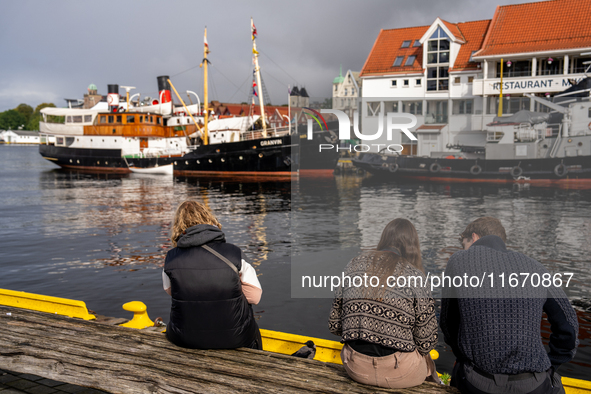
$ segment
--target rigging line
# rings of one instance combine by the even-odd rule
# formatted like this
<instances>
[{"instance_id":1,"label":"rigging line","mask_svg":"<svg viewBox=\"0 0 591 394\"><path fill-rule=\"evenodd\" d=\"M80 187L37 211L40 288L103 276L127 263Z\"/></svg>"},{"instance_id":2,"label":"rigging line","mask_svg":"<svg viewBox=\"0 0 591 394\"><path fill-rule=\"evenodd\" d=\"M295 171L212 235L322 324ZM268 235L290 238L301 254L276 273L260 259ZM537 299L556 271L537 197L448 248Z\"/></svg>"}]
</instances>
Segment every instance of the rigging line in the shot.
<instances>
[{"instance_id":1,"label":"rigging line","mask_svg":"<svg viewBox=\"0 0 591 394\"><path fill-rule=\"evenodd\" d=\"M297 79L293 77L285 70L264 52L259 50L259 53L263 54L267 58L272 62L281 70L287 75L294 81L299 85L299 81L297 81Z\"/></svg>"},{"instance_id":2,"label":"rigging line","mask_svg":"<svg viewBox=\"0 0 591 394\"><path fill-rule=\"evenodd\" d=\"M184 71L178 73L171 76L171 78L187 72L199 67L199 65L197 65L195 66L190 68Z\"/></svg>"},{"instance_id":3,"label":"rigging line","mask_svg":"<svg viewBox=\"0 0 591 394\"><path fill-rule=\"evenodd\" d=\"M281 81L276 78L271 74L267 71L266 72L265 70L264 75L269 76L273 79L278 82L283 86L287 86L287 84L286 84L282 81ZM263 74L261 71L261 75Z\"/></svg>"},{"instance_id":4,"label":"rigging line","mask_svg":"<svg viewBox=\"0 0 591 394\"><path fill-rule=\"evenodd\" d=\"M235 87L237 88L239 87L224 74L222 73L220 69L219 69L212 64L209 65L213 68L225 78Z\"/></svg>"},{"instance_id":5,"label":"rigging line","mask_svg":"<svg viewBox=\"0 0 591 394\"><path fill-rule=\"evenodd\" d=\"M213 96L215 96L217 102L218 101L220 100L218 94L215 83L214 77L214 73L212 72L211 71L210 78L213 92ZM212 101L211 99L210 101Z\"/></svg>"},{"instance_id":6,"label":"rigging line","mask_svg":"<svg viewBox=\"0 0 591 394\"><path fill-rule=\"evenodd\" d=\"M228 101L232 102L231 101L236 94L241 90L244 85L251 77L250 74L241 85L230 98Z\"/></svg>"}]
</instances>

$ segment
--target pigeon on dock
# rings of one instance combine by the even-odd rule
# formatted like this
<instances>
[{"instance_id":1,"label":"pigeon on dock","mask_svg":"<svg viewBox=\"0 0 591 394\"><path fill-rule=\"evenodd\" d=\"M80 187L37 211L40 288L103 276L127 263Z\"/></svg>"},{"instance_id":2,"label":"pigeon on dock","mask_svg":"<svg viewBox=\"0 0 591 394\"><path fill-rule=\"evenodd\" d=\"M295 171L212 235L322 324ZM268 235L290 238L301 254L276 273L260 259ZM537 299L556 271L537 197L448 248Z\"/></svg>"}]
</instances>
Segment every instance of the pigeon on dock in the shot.
<instances>
[{"instance_id":1,"label":"pigeon on dock","mask_svg":"<svg viewBox=\"0 0 591 394\"><path fill-rule=\"evenodd\" d=\"M291 355L296 357L303 358L313 359L315 355L316 351L316 346L313 341L310 340L306 342L304 346L294 353Z\"/></svg>"}]
</instances>

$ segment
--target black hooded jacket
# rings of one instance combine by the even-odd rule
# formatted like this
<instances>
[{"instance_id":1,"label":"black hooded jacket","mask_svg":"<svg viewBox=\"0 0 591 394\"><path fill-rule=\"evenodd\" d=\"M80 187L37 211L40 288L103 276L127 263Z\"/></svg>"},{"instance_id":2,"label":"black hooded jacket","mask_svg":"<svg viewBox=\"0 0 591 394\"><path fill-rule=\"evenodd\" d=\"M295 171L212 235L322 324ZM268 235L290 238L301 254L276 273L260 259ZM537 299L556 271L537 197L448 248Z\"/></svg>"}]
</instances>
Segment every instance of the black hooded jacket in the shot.
<instances>
[{"instance_id":1,"label":"black hooded jacket","mask_svg":"<svg viewBox=\"0 0 591 394\"><path fill-rule=\"evenodd\" d=\"M187 229L177 242L177 247L167 253L164 270L170 279L172 302L170 320L166 332L167 338L173 343L184 348L215 349L250 347L257 336L258 330L251 307L243 294L239 276L223 261L201 246L206 244L229 260L240 271L242 263L242 254L239 247L225 242L224 233L213 225L198 225Z\"/></svg>"}]
</instances>

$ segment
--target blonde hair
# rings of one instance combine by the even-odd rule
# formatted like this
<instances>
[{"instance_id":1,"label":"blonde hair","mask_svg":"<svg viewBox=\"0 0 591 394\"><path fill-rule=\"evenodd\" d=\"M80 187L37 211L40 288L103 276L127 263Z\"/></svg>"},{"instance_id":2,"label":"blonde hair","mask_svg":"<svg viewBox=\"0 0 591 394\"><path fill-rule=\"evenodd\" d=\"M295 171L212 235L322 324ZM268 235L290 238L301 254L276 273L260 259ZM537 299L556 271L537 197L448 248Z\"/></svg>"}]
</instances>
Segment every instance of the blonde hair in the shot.
<instances>
[{"instance_id":1,"label":"blonde hair","mask_svg":"<svg viewBox=\"0 0 591 394\"><path fill-rule=\"evenodd\" d=\"M174 222L172 230L171 239L173 246L177 247L177 241L188 228L201 224L208 224L213 226L217 226L221 230L222 226L208 208L201 203L191 200L187 200L180 204L177 209L174 218Z\"/></svg>"}]
</instances>

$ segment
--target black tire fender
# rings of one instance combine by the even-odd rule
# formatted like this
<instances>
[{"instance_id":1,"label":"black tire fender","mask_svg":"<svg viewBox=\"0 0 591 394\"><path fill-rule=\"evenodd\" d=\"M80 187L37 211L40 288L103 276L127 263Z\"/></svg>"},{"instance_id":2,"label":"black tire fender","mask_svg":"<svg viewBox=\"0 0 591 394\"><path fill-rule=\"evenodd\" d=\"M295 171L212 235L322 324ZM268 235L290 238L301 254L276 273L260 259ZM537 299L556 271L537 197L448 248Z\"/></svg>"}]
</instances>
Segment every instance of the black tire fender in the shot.
<instances>
[{"instance_id":1,"label":"black tire fender","mask_svg":"<svg viewBox=\"0 0 591 394\"><path fill-rule=\"evenodd\" d=\"M554 167L554 172L556 176L560 177L564 177L568 172L568 170L566 166L562 163L559 164Z\"/></svg>"},{"instance_id":2,"label":"black tire fender","mask_svg":"<svg viewBox=\"0 0 591 394\"><path fill-rule=\"evenodd\" d=\"M516 178L522 175L523 171L523 169L519 166L514 166L511 170L511 175Z\"/></svg>"},{"instance_id":3,"label":"black tire fender","mask_svg":"<svg viewBox=\"0 0 591 394\"><path fill-rule=\"evenodd\" d=\"M390 163L388 167L388 169L391 173L395 173L399 168L399 165L396 163Z\"/></svg>"},{"instance_id":4,"label":"black tire fender","mask_svg":"<svg viewBox=\"0 0 591 394\"><path fill-rule=\"evenodd\" d=\"M479 175L482 171L482 169L477 163L470 168L470 173L473 175Z\"/></svg>"},{"instance_id":5,"label":"black tire fender","mask_svg":"<svg viewBox=\"0 0 591 394\"><path fill-rule=\"evenodd\" d=\"M429 168L430 172L435 173L439 172L441 169L441 165L439 163L435 162L436 163L432 163Z\"/></svg>"}]
</instances>

